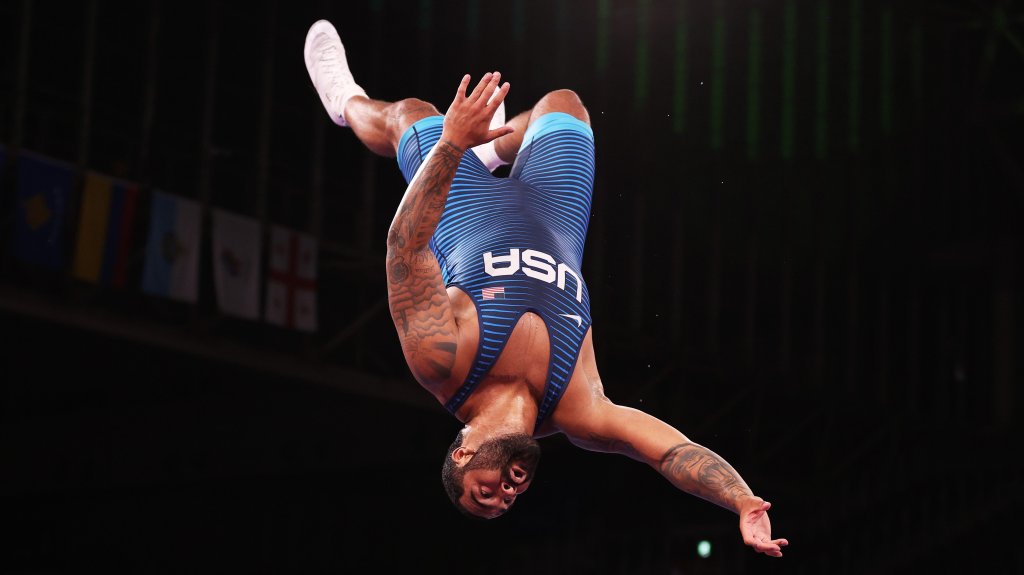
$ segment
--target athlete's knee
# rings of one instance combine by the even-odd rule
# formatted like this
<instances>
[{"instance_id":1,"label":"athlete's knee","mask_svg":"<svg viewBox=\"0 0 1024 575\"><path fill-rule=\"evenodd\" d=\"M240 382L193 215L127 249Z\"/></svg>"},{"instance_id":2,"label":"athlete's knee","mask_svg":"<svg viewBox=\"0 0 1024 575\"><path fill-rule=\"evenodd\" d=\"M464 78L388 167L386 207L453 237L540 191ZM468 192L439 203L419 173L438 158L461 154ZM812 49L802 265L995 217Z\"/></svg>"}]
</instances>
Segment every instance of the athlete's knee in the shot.
<instances>
[{"instance_id":1,"label":"athlete's knee","mask_svg":"<svg viewBox=\"0 0 1024 575\"><path fill-rule=\"evenodd\" d=\"M425 117L436 115L440 115L435 106L428 102L414 98L407 98L393 103L392 117L400 118L415 117L414 122Z\"/></svg>"},{"instance_id":2,"label":"athlete's knee","mask_svg":"<svg viewBox=\"0 0 1024 575\"><path fill-rule=\"evenodd\" d=\"M416 122L426 117L440 115L436 107L428 102L414 98L407 98L393 103L390 110L388 110L388 122L394 127L396 132L400 134L407 128Z\"/></svg>"},{"instance_id":3,"label":"athlete's knee","mask_svg":"<svg viewBox=\"0 0 1024 575\"><path fill-rule=\"evenodd\" d=\"M577 93L570 89L559 89L550 92L543 96L534 107L533 114L534 119L539 117L544 114L554 112L562 112L573 116L589 125L590 121L589 114L581 99Z\"/></svg>"},{"instance_id":4,"label":"athlete's knee","mask_svg":"<svg viewBox=\"0 0 1024 575\"><path fill-rule=\"evenodd\" d=\"M424 118L439 115L437 108L428 102L414 98L409 98L393 102L386 112L387 129L395 143L411 125Z\"/></svg>"}]
</instances>

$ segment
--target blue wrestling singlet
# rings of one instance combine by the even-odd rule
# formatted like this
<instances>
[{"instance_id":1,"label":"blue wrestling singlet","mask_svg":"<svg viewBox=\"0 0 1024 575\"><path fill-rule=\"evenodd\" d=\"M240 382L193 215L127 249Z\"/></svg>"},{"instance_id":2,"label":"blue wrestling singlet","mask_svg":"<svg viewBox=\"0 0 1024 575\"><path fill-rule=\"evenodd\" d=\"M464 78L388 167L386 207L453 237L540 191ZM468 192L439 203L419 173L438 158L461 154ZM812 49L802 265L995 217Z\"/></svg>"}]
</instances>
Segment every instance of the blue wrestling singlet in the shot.
<instances>
[{"instance_id":1,"label":"blue wrestling singlet","mask_svg":"<svg viewBox=\"0 0 1024 575\"><path fill-rule=\"evenodd\" d=\"M467 151L458 167L444 211L430 243L447 287L454 286L469 294L477 309L481 337L476 357L463 385L444 406L454 414L495 364L520 317L527 312L536 313L547 326L550 343L550 359L546 384L536 423L537 428L552 413L568 385L591 320L588 292L580 271L591 206L594 175L594 144L592 128L569 114L548 113L534 121L526 132L518 156L507 179L493 176L474 153ZM398 147L398 162L407 182L412 179L423 160L441 137L443 116L432 116L418 121L403 134Z\"/></svg>"}]
</instances>

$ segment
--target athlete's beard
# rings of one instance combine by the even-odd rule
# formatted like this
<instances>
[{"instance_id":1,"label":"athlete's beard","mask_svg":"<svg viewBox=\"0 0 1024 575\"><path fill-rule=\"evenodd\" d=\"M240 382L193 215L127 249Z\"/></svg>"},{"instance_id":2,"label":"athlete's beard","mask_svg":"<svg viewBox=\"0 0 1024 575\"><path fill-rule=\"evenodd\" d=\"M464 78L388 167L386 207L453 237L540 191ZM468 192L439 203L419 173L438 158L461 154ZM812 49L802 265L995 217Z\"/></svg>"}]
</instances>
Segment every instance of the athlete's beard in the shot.
<instances>
[{"instance_id":1,"label":"athlete's beard","mask_svg":"<svg viewBox=\"0 0 1024 575\"><path fill-rule=\"evenodd\" d=\"M481 444L479 448L468 464L463 468L464 472L474 469L500 469L503 475L508 476L510 465L514 463L520 465L527 473L527 478L532 478L540 456L540 445L528 435L521 433L515 433L490 439Z\"/></svg>"}]
</instances>

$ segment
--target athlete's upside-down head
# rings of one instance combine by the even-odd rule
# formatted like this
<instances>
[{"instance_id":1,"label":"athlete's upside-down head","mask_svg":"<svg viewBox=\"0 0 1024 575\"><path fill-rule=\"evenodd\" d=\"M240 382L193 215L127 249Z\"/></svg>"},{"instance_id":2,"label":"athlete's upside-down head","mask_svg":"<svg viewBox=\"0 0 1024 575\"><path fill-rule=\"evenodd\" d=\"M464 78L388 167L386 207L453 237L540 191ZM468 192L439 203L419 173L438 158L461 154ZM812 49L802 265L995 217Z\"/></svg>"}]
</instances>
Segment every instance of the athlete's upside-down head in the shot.
<instances>
[{"instance_id":1,"label":"athlete's upside-down head","mask_svg":"<svg viewBox=\"0 0 1024 575\"><path fill-rule=\"evenodd\" d=\"M463 513L472 517L490 519L503 515L512 505L519 494L527 490L533 479L540 456L540 445L526 434L510 434L492 438L482 443L476 451L462 447L464 429L458 435L447 451L442 469L442 481L447 494L455 506Z\"/></svg>"}]
</instances>

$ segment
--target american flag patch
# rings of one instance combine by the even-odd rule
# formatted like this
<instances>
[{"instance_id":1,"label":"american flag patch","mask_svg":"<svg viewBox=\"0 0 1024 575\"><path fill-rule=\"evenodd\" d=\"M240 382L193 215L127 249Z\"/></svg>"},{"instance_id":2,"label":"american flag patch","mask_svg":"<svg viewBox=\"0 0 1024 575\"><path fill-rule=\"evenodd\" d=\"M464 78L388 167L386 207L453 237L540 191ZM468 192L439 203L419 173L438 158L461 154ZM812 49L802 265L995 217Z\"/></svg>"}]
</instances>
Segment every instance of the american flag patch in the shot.
<instances>
[{"instance_id":1,"label":"american flag patch","mask_svg":"<svg viewBox=\"0 0 1024 575\"><path fill-rule=\"evenodd\" d=\"M482 289L482 300L500 299L504 299L505 295L504 286L499 286L497 287L486 287Z\"/></svg>"}]
</instances>

